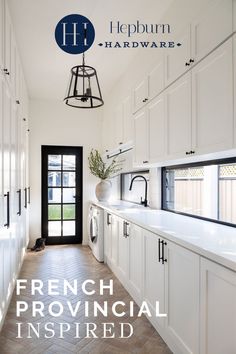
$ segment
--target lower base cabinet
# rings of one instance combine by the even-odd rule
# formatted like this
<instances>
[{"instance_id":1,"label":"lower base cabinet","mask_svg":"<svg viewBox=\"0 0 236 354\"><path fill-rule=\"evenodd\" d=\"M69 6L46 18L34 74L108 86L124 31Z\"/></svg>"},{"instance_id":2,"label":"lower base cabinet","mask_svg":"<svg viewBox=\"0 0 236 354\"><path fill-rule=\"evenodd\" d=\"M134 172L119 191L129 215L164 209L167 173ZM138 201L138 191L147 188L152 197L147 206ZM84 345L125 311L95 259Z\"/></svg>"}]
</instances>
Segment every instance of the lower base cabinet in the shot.
<instances>
[{"instance_id":1,"label":"lower base cabinet","mask_svg":"<svg viewBox=\"0 0 236 354\"><path fill-rule=\"evenodd\" d=\"M131 224L119 217L112 215L108 227L105 226L105 254L107 263L133 298L139 304L143 301L147 302L152 315L149 319L174 354L236 354L236 272L232 271L174 243L136 225ZM159 304L160 315L166 313L168 317L155 317L157 300ZM106 244L110 245L107 251Z\"/></svg>"},{"instance_id":2,"label":"lower base cabinet","mask_svg":"<svg viewBox=\"0 0 236 354\"><path fill-rule=\"evenodd\" d=\"M201 287L200 310L200 353L203 354L236 354L236 273L202 257L201 262Z\"/></svg>"},{"instance_id":3,"label":"lower base cabinet","mask_svg":"<svg viewBox=\"0 0 236 354\"><path fill-rule=\"evenodd\" d=\"M175 353L182 354L199 354L199 305L200 289L199 285L200 281L199 275L200 263L200 256L188 250L169 241L167 241L165 252L165 256L167 260L165 272L165 308L167 315L165 329L170 341L174 343Z\"/></svg>"}]
</instances>

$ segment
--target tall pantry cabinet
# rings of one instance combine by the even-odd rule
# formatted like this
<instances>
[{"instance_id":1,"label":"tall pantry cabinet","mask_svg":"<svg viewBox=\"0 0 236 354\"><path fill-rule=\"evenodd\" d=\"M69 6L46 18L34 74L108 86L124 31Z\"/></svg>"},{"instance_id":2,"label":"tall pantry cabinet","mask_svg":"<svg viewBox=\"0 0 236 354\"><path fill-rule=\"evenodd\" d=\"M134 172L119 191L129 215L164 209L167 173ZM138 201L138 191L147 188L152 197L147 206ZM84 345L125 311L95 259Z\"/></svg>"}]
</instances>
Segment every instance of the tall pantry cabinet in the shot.
<instances>
[{"instance_id":1,"label":"tall pantry cabinet","mask_svg":"<svg viewBox=\"0 0 236 354\"><path fill-rule=\"evenodd\" d=\"M0 330L9 304L16 279L20 269L23 258L28 242L28 218L29 196L28 163L28 138L29 134L28 121L28 99L27 92L14 34L9 12L6 1L0 0Z\"/></svg>"}]
</instances>

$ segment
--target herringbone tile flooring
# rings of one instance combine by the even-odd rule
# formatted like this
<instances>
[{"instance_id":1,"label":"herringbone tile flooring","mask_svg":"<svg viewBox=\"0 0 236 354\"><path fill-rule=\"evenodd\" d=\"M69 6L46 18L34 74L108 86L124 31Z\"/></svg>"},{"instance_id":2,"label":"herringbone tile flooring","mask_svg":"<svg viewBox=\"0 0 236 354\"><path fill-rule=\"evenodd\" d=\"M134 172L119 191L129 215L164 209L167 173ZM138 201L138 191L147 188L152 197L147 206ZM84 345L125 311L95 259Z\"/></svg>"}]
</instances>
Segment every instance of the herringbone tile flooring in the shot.
<instances>
[{"instance_id":1,"label":"herringbone tile flooring","mask_svg":"<svg viewBox=\"0 0 236 354\"><path fill-rule=\"evenodd\" d=\"M131 353L150 354L171 354L169 349L149 322L144 316L140 317L135 316L132 318L128 317L120 319L111 315L105 319L100 315L95 318L85 318L82 309L79 310L76 318L72 318L67 309L60 317L51 317L49 313L45 310L45 317L38 317L32 318L31 311L31 301L43 301L46 309L49 303L53 301L59 301L66 305L66 301L71 301L72 305L79 301L92 301L96 300L100 302L107 300L109 308L114 301L123 301L127 303L132 300L127 292L106 265L98 263L92 255L90 249L84 246L67 245L65 246L51 246L46 248L44 252L34 253L30 252L26 255L20 276L21 279L41 279L45 284L48 279L71 280L78 279L79 283L87 279L91 279L97 282L93 289L98 290L100 279L114 279L114 295L111 297L107 292L103 297L98 294L90 296L85 296L81 290L77 296L72 294L65 296L31 295L29 290L25 289L19 297L14 293L5 322L0 337L0 354L51 354L55 353L60 354L78 353L85 354L89 353L94 354L127 354ZM30 322L35 325L40 322L41 326L48 322L53 322L56 324L63 322L71 323L76 322L93 322L97 324L99 329L96 333L101 335L101 331L100 327L102 322L113 322L117 324L120 322L128 322L132 324L134 329L134 333L132 337L128 339L114 338L110 339L92 338L85 338L85 330L82 326L81 338L75 338L75 333L71 331L65 334L65 339L59 339L58 334L52 338L46 339L43 331L40 338L35 337L32 333L32 338L27 338L26 322ZM19 318L16 317L16 301L27 301L29 304L29 310ZM22 339L17 338L17 331L16 322L23 322Z\"/></svg>"}]
</instances>

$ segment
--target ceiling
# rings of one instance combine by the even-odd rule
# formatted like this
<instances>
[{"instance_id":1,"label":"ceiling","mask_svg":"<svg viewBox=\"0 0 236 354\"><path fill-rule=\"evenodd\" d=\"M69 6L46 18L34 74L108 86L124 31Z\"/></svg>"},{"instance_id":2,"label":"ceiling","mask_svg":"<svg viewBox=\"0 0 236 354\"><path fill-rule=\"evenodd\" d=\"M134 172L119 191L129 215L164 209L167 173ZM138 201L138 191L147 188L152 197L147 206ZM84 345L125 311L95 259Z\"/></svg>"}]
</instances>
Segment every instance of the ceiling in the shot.
<instances>
[{"instance_id":1,"label":"ceiling","mask_svg":"<svg viewBox=\"0 0 236 354\"><path fill-rule=\"evenodd\" d=\"M137 54L136 49L108 49L98 46L98 43L106 41L113 41L118 38L109 33L109 27L110 21L119 21L122 23L133 23L138 20L144 23L159 23L162 16L173 0L119 0L77 0L8 0L9 5L17 42L30 97L51 100L62 100L64 97L69 78L69 72L71 67L81 62L81 55L71 55L64 52L58 47L54 39L54 33L56 25L60 19L69 14L77 13L85 16L89 18L95 27L96 35L95 41L93 45L86 54L86 64L96 67L103 94L105 95L125 71L128 66ZM128 40L124 35L117 37L121 40Z\"/></svg>"}]
</instances>

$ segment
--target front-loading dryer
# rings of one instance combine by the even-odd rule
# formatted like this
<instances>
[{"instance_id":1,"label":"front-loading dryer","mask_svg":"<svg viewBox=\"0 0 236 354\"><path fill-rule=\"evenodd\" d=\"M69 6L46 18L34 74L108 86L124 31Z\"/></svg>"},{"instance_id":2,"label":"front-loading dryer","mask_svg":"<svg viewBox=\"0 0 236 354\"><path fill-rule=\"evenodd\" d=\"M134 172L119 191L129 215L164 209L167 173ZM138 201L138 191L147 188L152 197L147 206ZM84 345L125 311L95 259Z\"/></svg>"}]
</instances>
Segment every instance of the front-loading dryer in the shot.
<instances>
[{"instance_id":1,"label":"front-loading dryer","mask_svg":"<svg viewBox=\"0 0 236 354\"><path fill-rule=\"evenodd\" d=\"M88 225L89 245L95 258L100 262L104 262L104 226L103 228L104 220L104 210L93 204L91 204L89 208L88 223Z\"/></svg>"}]
</instances>

